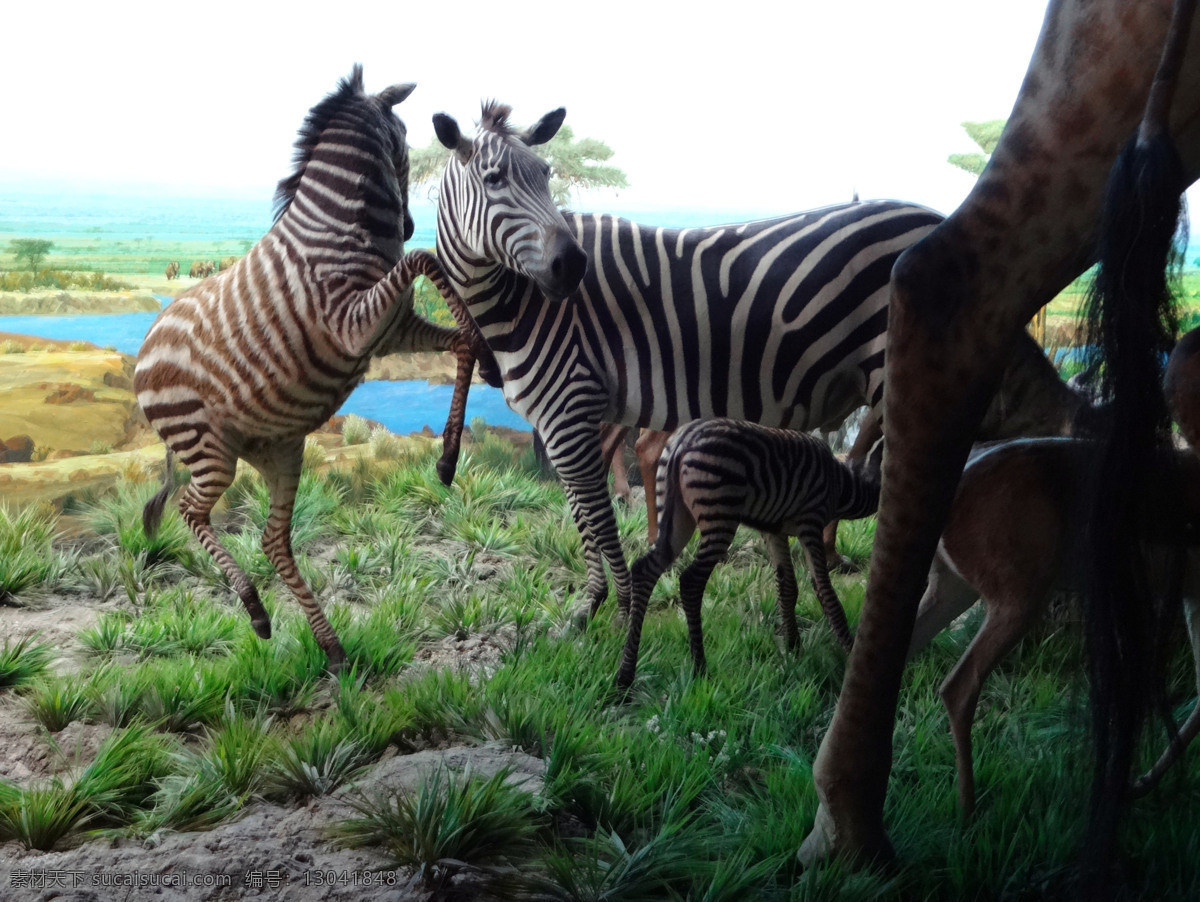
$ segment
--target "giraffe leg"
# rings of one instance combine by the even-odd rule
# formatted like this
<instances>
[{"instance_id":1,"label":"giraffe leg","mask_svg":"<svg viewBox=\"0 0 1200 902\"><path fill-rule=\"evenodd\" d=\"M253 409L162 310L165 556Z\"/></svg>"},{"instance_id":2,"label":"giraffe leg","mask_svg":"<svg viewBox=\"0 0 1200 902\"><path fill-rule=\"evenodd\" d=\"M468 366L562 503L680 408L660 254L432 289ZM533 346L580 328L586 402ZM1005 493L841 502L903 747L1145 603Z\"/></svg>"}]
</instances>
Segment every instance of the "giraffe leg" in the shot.
<instances>
[{"instance_id":1,"label":"giraffe leg","mask_svg":"<svg viewBox=\"0 0 1200 902\"><path fill-rule=\"evenodd\" d=\"M793 650L799 645L799 634L795 614L796 605L798 597L798 588L787 536L779 533L763 533L769 557L775 570L777 589L778 629L782 636L788 649Z\"/></svg>"},{"instance_id":2,"label":"giraffe leg","mask_svg":"<svg viewBox=\"0 0 1200 902\"><path fill-rule=\"evenodd\" d=\"M291 542L291 522L301 471L303 439L276 446L270 455L251 462L259 469L267 486L270 506L266 527L262 539L263 550L281 578L297 599L307 619L318 645L325 651L330 672L337 674L345 662L345 653L337 636L321 609L315 597L300 574L294 558Z\"/></svg>"},{"instance_id":3,"label":"giraffe leg","mask_svg":"<svg viewBox=\"0 0 1200 902\"><path fill-rule=\"evenodd\" d=\"M813 766L820 804L814 826L798 853L806 865L834 854L868 860L892 858L895 852L883 828L882 815L892 757L892 734L904 662L928 568L976 427L998 380L1005 334L1015 334L1020 322L999 324L985 336L997 344L968 343L961 332L944 324L929 330L922 321L925 307L914 314L899 301L903 296L896 286L906 257L902 257L894 271L889 316L889 352L886 365L888 453L883 461L883 487L866 597L837 707ZM929 243L913 246L907 258L929 247ZM954 288L954 280L948 275L941 284Z\"/></svg>"},{"instance_id":4,"label":"giraffe leg","mask_svg":"<svg viewBox=\"0 0 1200 902\"><path fill-rule=\"evenodd\" d=\"M852 649L853 642L844 609L832 585L825 557L825 548L820 532L815 528L800 530L799 537L807 559L812 583L827 621L839 643L848 652Z\"/></svg>"},{"instance_id":5,"label":"giraffe leg","mask_svg":"<svg viewBox=\"0 0 1200 902\"><path fill-rule=\"evenodd\" d=\"M180 458L189 461L189 470L194 466L193 475L179 501L179 509L184 520L205 549L213 558L226 576L250 616L253 629L260 638L267 639L271 637L271 626L269 617L252 582L217 538L210 521L211 509L233 481L236 471L236 457L226 451L215 452L210 441L206 446L204 455L197 457L184 451Z\"/></svg>"}]
</instances>

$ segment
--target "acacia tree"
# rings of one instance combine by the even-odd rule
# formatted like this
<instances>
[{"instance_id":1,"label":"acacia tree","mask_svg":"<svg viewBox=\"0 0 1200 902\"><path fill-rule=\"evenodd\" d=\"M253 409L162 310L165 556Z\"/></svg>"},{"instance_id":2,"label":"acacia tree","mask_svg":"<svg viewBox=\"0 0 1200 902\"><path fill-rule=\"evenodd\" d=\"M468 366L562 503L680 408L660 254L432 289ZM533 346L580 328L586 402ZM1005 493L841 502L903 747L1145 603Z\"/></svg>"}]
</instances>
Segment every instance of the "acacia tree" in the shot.
<instances>
[{"instance_id":1,"label":"acacia tree","mask_svg":"<svg viewBox=\"0 0 1200 902\"><path fill-rule=\"evenodd\" d=\"M551 170L550 189L555 205L564 206L569 202L572 190L578 188L610 187L615 189L628 187L626 175L619 167L603 164L613 156L613 151L602 141L592 138L575 139L572 129L564 124L552 139L543 145L530 148L549 163ZM410 180L413 185L434 184L440 178L451 153L434 135L427 147L410 150Z\"/></svg>"},{"instance_id":2,"label":"acacia tree","mask_svg":"<svg viewBox=\"0 0 1200 902\"><path fill-rule=\"evenodd\" d=\"M12 239L10 243L10 248L17 261L26 260L29 270L35 273L40 270L42 263L53 245L52 241L41 239Z\"/></svg>"},{"instance_id":3,"label":"acacia tree","mask_svg":"<svg viewBox=\"0 0 1200 902\"><path fill-rule=\"evenodd\" d=\"M981 149L984 153L950 154L947 162L976 176L981 174L998 142L1007 120L999 119L979 122L969 121L963 122L962 126L969 136Z\"/></svg>"}]
</instances>

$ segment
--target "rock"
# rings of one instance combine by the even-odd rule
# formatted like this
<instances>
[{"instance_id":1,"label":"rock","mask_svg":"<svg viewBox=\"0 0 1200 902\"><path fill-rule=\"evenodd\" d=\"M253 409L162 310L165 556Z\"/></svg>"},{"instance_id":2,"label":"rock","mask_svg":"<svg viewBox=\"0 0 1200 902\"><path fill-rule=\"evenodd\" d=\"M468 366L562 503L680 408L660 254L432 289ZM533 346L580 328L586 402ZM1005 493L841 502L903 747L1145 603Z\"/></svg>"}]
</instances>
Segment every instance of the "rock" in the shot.
<instances>
[{"instance_id":1,"label":"rock","mask_svg":"<svg viewBox=\"0 0 1200 902\"><path fill-rule=\"evenodd\" d=\"M91 402L97 400L94 391L75 384L70 384L56 390L46 397L45 404L68 404L80 402Z\"/></svg>"},{"instance_id":2,"label":"rock","mask_svg":"<svg viewBox=\"0 0 1200 902\"><path fill-rule=\"evenodd\" d=\"M6 441L0 449L0 463L9 463L30 462L34 449L34 441L29 435L18 435Z\"/></svg>"},{"instance_id":3,"label":"rock","mask_svg":"<svg viewBox=\"0 0 1200 902\"><path fill-rule=\"evenodd\" d=\"M110 371L103 374L102 380L105 385L114 388L129 391L133 391L133 382L129 375Z\"/></svg>"}]
</instances>

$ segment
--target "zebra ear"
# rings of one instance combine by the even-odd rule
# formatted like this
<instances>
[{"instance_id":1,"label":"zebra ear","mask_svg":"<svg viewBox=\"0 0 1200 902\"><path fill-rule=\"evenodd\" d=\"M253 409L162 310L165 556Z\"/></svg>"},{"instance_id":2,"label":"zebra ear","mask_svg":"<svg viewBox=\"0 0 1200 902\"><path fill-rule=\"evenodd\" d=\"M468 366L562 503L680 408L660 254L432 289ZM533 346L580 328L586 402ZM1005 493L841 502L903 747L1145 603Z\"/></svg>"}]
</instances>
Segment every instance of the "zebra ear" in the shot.
<instances>
[{"instance_id":1,"label":"zebra ear","mask_svg":"<svg viewBox=\"0 0 1200 902\"><path fill-rule=\"evenodd\" d=\"M465 164L471 157L473 150L473 143L462 134L455 119L444 113L438 113L433 115L433 122L437 138L445 147L455 152L461 162Z\"/></svg>"},{"instance_id":2,"label":"zebra ear","mask_svg":"<svg viewBox=\"0 0 1200 902\"><path fill-rule=\"evenodd\" d=\"M380 92L378 96L385 106L392 107L400 103L407 98L416 87L416 83L406 83L391 86Z\"/></svg>"},{"instance_id":3,"label":"zebra ear","mask_svg":"<svg viewBox=\"0 0 1200 902\"><path fill-rule=\"evenodd\" d=\"M523 143L531 146L544 144L556 135L564 120L566 113L565 108L561 107L543 116L537 123L528 128L519 136Z\"/></svg>"}]
</instances>

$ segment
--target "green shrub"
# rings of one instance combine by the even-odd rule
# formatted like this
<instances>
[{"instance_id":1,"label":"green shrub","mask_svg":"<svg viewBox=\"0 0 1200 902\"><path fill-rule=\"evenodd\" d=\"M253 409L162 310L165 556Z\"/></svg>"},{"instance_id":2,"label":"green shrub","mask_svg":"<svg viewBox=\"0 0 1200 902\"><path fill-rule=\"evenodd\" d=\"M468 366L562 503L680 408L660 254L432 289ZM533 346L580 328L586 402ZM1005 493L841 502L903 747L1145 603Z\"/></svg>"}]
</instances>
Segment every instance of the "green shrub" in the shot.
<instances>
[{"instance_id":1,"label":"green shrub","mask_svg":"<svg viewBox=\"0 0 1200 902\"><path fill-rule=\"evenodd\" d=\"M9 603L25 590L40 585L58 572L58 558L51 546L57 524L57 516L52 507L45 504L35 504L17 509L11 508L0 502L0 604Z\"/></svg>"},{"instance_id":2,"label":"green shrub","mask_svg":"<svg viewBox=\"0 0 1200 902\"><path fill-rule=\"evenodd\" d=\"M0 688L24 686L46 672L54 655L54 650L49 644L34 644L35 635L12 642L6 638L0 652Z\"/></svg>"},{"instance_id":3,"label":"green shrub","mask_svg":"<svg viewBox=\"0 0 1200 902\"><path fill-rule=\"evenodd\" d=\"M535 849L535 836L542 823L531 795L506 783L511 772L502 770L486 780L475 776L469 769L459 777L442 768L436 768L415 791L381 792L349 800L360 815L338 825L334 833L347 847L381 846L397 866L411 868L426 887L437 890L445 885L453 875L464 870L523 863Z\"/></svg>"}]
</instances>

